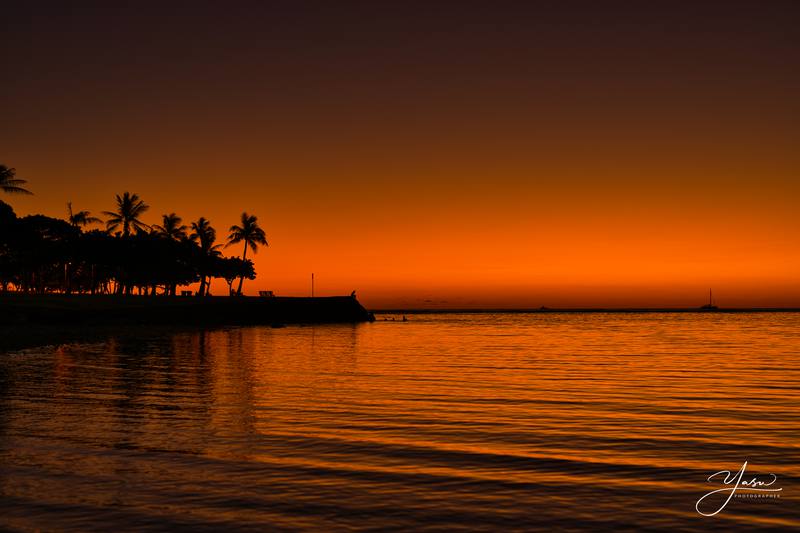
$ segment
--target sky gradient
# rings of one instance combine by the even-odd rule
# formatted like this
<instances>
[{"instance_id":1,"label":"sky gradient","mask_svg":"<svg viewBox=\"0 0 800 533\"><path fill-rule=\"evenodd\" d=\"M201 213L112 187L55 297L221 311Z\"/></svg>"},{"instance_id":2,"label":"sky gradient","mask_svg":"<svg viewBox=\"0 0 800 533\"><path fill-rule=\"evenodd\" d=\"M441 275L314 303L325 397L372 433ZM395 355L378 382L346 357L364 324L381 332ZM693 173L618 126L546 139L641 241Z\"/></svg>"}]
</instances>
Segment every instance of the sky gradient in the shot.
<instances>
[{"instance_id":1,"label":"sky gradient","mask_svg":"<svg viewBox=\"0 0 800 533\"><path fill-rule=\"evenodd\" d=\"M254 256L258 280L244 283L246 294L269 288L282 295L308 295L310 272L316 273L317 295L357 293L367 307L681 306L702 304L712 286L721 306L800 306L799 115L800 4L796 2L476 2L242 2L140 3L134 8L10 1L4 9L3 82L0 86L0 163L16 168L35 196L3 196L19 215L35 213L64 217L68 201L95 214L113 207L114 193L137 192L151 207L144 221L158 224L161 213L177 212L186 222L207 216L223 237L242 211L257 214L271 244ZM213 292L224 294L224 281Z\"/></svg>"}]
</instances>

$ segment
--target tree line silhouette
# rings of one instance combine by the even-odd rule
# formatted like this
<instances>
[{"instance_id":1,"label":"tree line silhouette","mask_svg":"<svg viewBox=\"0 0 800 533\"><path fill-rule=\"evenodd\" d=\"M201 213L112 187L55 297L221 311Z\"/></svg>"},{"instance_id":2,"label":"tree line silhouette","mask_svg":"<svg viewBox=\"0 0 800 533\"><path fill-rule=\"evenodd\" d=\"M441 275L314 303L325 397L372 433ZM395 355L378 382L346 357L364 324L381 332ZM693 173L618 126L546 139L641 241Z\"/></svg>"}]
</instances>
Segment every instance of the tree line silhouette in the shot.
<instances>
[{"instance_id":1,"label":"tree line silhouette","mask_svg":"<svg viewBox=\"0 0 800 533\"><path fill-rule=\"evenodd\" d=\"M240 224L231 226L225 247L243 242L242 258L222 256L222 244L216 244L217 233L206 218L201 217L187 227L176 213L163 214L161 224L147 225L141 217L150 208L135 194L126 192L116 196L116 205L112 211L103 211L105 222L85 210L77 211L68 202L66 220L39 215L18 217L10 205L0 200L0 291L13 290L39 294L52 292L100 294L176 295L177 287L200 282L197 296L208 296L211 278L221 278L227 282L230 295L241 295L244 279L254 280L256 276L252 260L247 259L248 248L255 253L259 245L268 246L264 231L259 227L256 216L242 213ZM27 181L16 176L15 169L0 164L0 188L4 193L31 194L25 187ZM103 223L106 229L88 229L93 225Z\"/></svg>"}]
</instances>

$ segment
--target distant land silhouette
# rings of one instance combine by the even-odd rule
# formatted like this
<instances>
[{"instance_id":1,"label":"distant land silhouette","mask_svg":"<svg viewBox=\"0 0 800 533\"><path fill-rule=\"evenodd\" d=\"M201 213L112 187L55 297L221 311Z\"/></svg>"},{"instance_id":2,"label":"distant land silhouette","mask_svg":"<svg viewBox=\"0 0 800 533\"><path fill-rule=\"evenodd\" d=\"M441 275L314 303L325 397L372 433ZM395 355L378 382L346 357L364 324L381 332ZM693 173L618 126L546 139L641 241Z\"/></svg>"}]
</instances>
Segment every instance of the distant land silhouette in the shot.
<instances>
[{"instance_id":1,"label":"distant land silhouette","mask_svg":"<svg viewBox=\"0 0 800 533\"><path fill-rule=\"evenodd\" d=\"M230 227L226 246L243 243L242 257L225 257L220 253L221 244L216 244L217 234L208 219L201 217L188 228L175 213L164 214L160 225L147 225L141 217L150 207L135 193L125 192L116 196L115 209L103 212L105 229L87 229L104 221L87 211L74 209L71 202L67 202L66 220L40 215L18 217L10 205L0 200L0 292L12 291L33 294L59 293L68 294L129 294L176 296L178 286L200 283L197 296L208 296L211 278L222 278L228 283L229 295L241 296L244 279L254 280L256 276L253 263L247 256L249 250L256 254L259 245L267 246L265 231L259 227L256 215L241 213L241 223ZM11 194L33 194L24 187L26 180L17 177L15 169L0 164L0 191Z\"/></svg>"},{"instance_id":2,"label":"distant land silhouette","mask_svg":"<svg viewBox=\"0 0 800 533\"><path fill-rule=\"evenodd\" d=\"M116 328L140 325L159 326L206 326L260 324L355 322L371 321L375 318L356 300L354 292L351 296L315 298L276 297L268 290L263 297L242 297L243 282L256 276L252 260L246 258L249 249L254 253L268 242L256 216L243 211L240 224L230 226L226 247L243 244L242 257L224 257L217 242L217 233L207 218L201 217L187 226L175 212L164 214L160 225L147 225L141 217L150 207L135 193L125 192L116 196L115 209L103 212L105 229L86 229L104 221L85 210L76 209L67 201L66 220L40 215L17 217L10 204L0 202L0 349L12 349L55 341L63 342ZM0 165L0 191L11 194L33 194L23 187L27 181L16 177L15 169ZM211 278L223 278L228 284L228 297L212 297L209 290ZM200 282L195 298L179 298L177 287ZM191 295L191 291L181 291L181 296Z\"/></svg>"}]
</instances>

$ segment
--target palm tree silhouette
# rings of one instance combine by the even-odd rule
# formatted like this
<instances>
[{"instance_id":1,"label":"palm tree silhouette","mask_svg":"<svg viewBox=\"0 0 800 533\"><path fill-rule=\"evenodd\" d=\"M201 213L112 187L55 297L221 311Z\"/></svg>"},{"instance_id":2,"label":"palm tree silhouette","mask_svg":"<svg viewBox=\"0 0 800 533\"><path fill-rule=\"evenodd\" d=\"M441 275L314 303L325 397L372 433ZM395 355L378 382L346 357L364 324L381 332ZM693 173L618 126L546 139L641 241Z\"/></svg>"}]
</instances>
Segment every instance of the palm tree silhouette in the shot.
<instances>
[{"instance_id":1,"label":"palm tree silhouette","mask_svg":"<svg viewBox=\"0 0 800 533\"><path fill-rule=\"evenodd\" d=\"M159 234L171 240L180 241L187 239L187 226L182 224L182 218L178 216L173 212L173 213L162 215L163 225L153 225L153 229Z\"/></svg>"},{"instance_id":2,"label":"palm tree silhouette","mask_svg":"<svg viewBox=\"0 0 800 533\"><path fill-rule=\"evenodd\" d=\"M221 245L215 245L216 235L216 231L205 217L200 217L197 221L191 223L192 234L190 236L191 240L199 243L204 260L208 258L220 255L219 249ZM206 266L201 264L201 284L199 290L199 295L203 297L206 293L206 288L208 284L206 278Z\"/></svg>"},{"instance_id":3,"label":"palm tree silhouette","mask_svg":"<svg viewBox=\"0 0 800 533\"><path fill-rule=\"evenodd\" d=\"M156 235L168 240L171 244L180 243L182 244L188 241L187 226L182 224L182 218L177 215L173 213L162 215L162 225L153 225L152 227ZM184 264L182 254L174 247L169 247L172 251L172 257L176 264ZM174 281L169 283L166 290L168 294L174 296L177 290L177 282Z\"/></svg>"},{"instance_id":4,"label":"palm tree silhouette","mask_svg":"<svg viewBox=\"0 0 800 533\"><path fill-rule=\"evenodd\" d=\"M243 264L246 260L248 245L256 254L259 244L268 246L264 231L258 225L256 215L249 215L244 211L241 216L241 226L235 225L230 227L230 233L226 247L240 242L244 242L244 246L242 258ZM237 290L237 295L241 296L244 276L244 272L241 273Z\"/></svg>"},{"instance_id":5,"label":"palm tree silhouette","mask_svg":"<svg viewBox=\"0 0 800 533\"><path fill-rule=\"evenodd\" d=\"M28 181L16 177L16 169L0 164L0 188L4 193L32 194L30 191L22 187Z\"/></svg>"},{"instance_id":6,"label":"palm tree silhouette","mask_svg":"<svg viewBox=\"0 0 800 533\"><path fill-rule=\"evenodd\" d=\"M117 208L116 212L106 211L101 212L110 218L106 222L107 230L110 232L122 225L122 232L123 236L128 237L132 227L137 233L150 228L138 218L150 208L134 193L125 192L122 197L116 195Z\"/></svg>"},{"instance_id":7,"label":"palm tree silhouette","mask_svg":"<svg viewBox=\"0 0 800 533\"><path fill-rule=\"evenodd\" d=\"M67 203L68 211L68 222L75 227L86 226L90 224L99 223L103 222L99 218L90 216L90 212L85 210L83 211L73 212L71 201Z\"/></svg>"}]
</instances>

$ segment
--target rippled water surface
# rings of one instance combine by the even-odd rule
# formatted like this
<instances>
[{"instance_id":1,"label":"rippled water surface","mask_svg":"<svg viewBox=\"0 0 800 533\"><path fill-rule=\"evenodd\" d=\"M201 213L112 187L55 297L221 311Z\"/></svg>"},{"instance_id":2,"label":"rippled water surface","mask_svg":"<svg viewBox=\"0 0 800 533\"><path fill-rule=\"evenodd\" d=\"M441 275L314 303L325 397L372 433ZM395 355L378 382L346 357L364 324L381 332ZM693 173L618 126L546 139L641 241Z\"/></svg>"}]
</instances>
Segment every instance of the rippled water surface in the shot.
<instances>
[{"instance_id":1,"label":"rippled water surface","mask_svg":"<svg viewBox=\"0 0 800 533\"><path fill-rule=\"evenodd\" d=\"M411 314L409 323L387 321L353 326L259 327L180 332L130 331L108 341L0 354L0 529L89 531L190 529L315 530L371 529L422 530L678 530L800 528L800 314L711 314ZM700 496L723 485L705 481L716 470L738 470L748 460L747 475L776 476L781 498L735 498L714 517L702 517L694 508Z\"/></svg>"}]
</instances>

